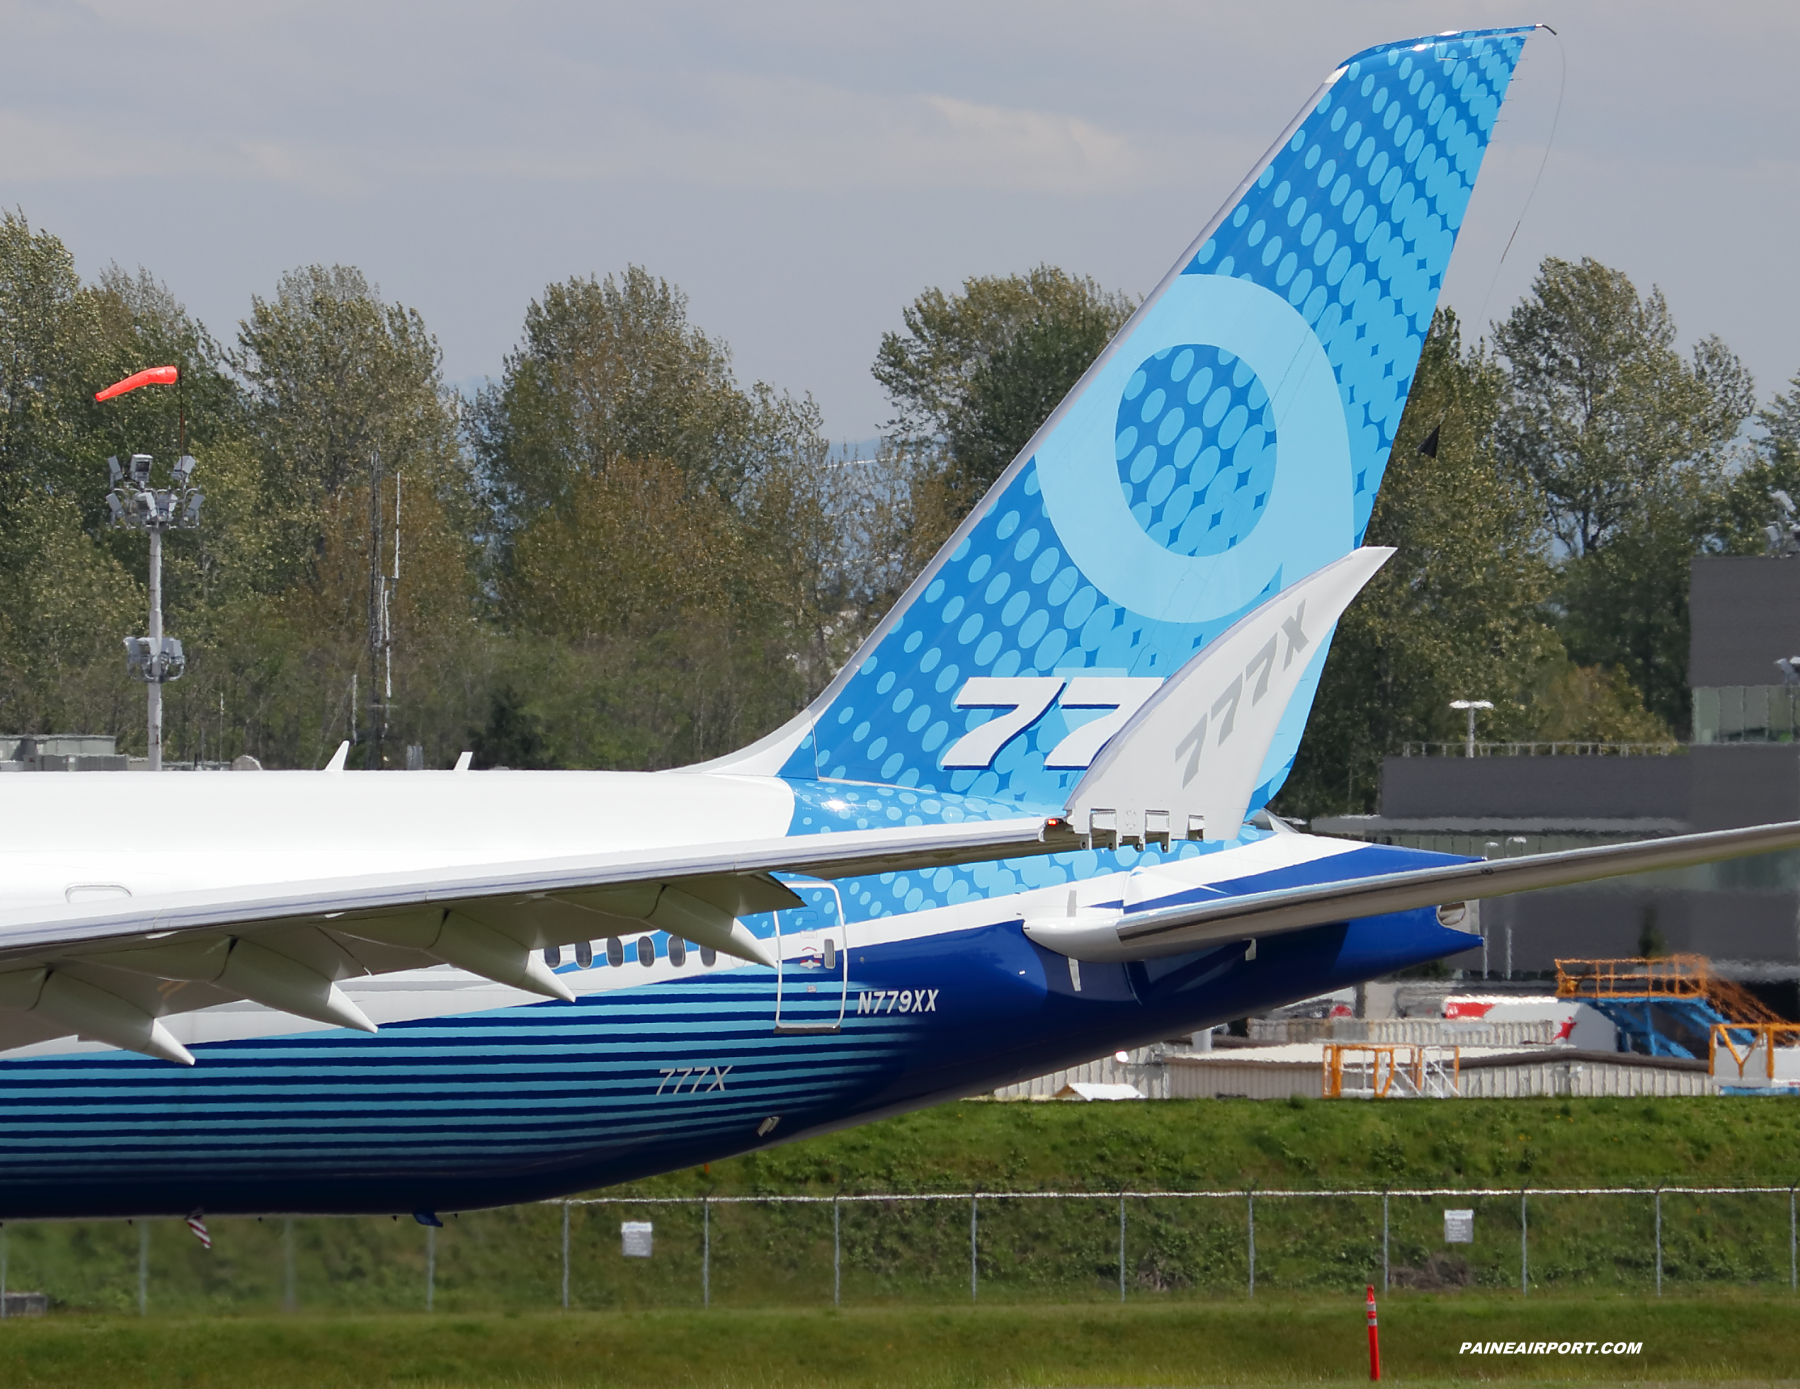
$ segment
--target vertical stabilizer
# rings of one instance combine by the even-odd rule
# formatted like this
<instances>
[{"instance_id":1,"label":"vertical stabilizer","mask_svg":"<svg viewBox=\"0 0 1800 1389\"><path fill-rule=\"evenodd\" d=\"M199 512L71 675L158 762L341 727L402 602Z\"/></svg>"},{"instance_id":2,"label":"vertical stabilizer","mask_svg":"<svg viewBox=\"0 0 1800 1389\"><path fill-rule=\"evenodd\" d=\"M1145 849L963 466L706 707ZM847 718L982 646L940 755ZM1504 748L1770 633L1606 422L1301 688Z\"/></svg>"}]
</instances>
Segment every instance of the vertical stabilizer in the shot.
<instances>
[{"instance_id":1,"label":"vertical stabilizer","mask_svg":"<svg viewBox=\"0 0 1800 1389\"><path fill-rule=\"evenodd\" d=\"M831 686L793 725L718 767L907 785L1060 805L1109 738L1196 652L1274 595L1348 554L1363 537L1465 209L1529 27L1434 36L1367 50L1333 73ZM1321 631L1255 780L1249 810L1272 796L1292 764L1330 637Z\"/></svg>"}]
</instances>

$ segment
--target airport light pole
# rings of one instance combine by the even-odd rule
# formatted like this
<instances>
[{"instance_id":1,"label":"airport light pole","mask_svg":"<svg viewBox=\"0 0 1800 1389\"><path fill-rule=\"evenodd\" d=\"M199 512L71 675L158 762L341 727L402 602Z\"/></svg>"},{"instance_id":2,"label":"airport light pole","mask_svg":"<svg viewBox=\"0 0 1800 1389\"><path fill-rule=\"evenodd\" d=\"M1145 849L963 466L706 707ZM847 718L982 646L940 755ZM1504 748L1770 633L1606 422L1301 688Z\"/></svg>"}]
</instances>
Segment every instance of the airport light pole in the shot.
<instances>
[{"instance_id":1,"label":"airport light pole","mask_svg":"<svg viewBox=\"0 0 1800 1389\"><path fill-rule=\"evenodd\" d=\"M152 455L134 454L123 468L116 456L108 459L111 486L105 497L114 525L146 531L149 542L149 636L124 638L129 675L147 684L147 751L149 770L162 770L162 684L179 679L185 672L185 656L180 641L163 634L162 569L163 534L171 528L196 529L204 494L190 485L195 461L185 450L185 418L182 410L179 441L182 450L171 472L171 486L157 489L151 481ZM149 384L178 384L178 370L170 365L139 372L95 394L97 403Z\"/></svg>"},{"instance_id":2,"label":"airport light pole","mask_svg":"<svg viewBox=\"0 0 1800 1389\"><path fill-rule=\"evenodd\" d=\"M1472 759L1475 755L1475 720L1477 710L1490 710L1494 708L1493 702L1486 700L1472 700L1461 699L1450 702L1449 708L1466 711L1467 721L1466 756Z\"/></svg>"},{"instance_id":3,"label":"airport light pole","mask_svg":"<svg viewBox=\"0 0 1800 1389\"><path fill-rule=\"evenodd\" d=\"M1482 976L1484 981L1491 978L1489 962L1489 927L1484 921L1481 932L1482 946ZM1483 858L1490 861L1500 856L1500 845L1498 841L1485 841Z\"/></svg>"}]
</instances>

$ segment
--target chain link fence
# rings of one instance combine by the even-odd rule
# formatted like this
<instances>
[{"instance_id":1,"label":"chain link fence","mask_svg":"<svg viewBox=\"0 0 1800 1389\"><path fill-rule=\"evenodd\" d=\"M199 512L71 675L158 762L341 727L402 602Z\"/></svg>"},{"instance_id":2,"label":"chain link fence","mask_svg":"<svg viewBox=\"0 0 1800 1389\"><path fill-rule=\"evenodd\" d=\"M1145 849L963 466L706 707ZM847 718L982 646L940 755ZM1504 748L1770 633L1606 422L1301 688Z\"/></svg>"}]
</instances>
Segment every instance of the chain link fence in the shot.
<instances>
[{"instance_id":1,"label":"chain link fence","mask_svg":"<svg viewBox=\"0 0 1800 1389\"><path fill-rule=\"evenodd\" d=\"M1072 1193L1068 1192L578 1199L448 1216L442 1230L386 1218L233 1218L208 1221L213 1248L204 1249L180 1220L15 1222L0 1227L0 1304L12 1315L33 1307L19 1293L44 1293L50 1310L183 1315L232 1312L673 1308L1253 1297L1269 1290L1355 1292L1371 1281L1384 1289L1651 1292L1731 1285L1800 1288L1795 1187L1465 1188ZM1473 1211L1472 1242L1446 1244L1445 1211ZM627 1254L624 1224L649 1225L631 1238L648 1257Z\"/></svg>"}]
</instances>

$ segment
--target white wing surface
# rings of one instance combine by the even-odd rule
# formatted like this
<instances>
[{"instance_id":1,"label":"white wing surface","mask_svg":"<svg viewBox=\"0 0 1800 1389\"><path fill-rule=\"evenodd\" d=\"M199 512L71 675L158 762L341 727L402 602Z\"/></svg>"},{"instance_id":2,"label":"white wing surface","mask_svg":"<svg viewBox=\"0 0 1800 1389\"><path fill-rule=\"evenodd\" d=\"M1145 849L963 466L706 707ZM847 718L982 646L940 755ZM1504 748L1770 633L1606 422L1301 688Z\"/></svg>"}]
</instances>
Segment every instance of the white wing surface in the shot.
<instances>
[{"instance_id":1,"label":"white wing surface","mask_svg":"<svg viewBox=\"0 0 1800 1389\"><path fill-rule=\"evenodd\" d=\"M774 955L737 917L802 905L771 873L837 878L1056 852L1081 847L1065 820L1036 817L945 825L906 826L706 846L702 851L603 854L332 879L50 905L0 912L0 1045L16 1045L70 1034L190 1065L194 1057L158 1020L166 1015L244 999L324 1024L376 1030L338 986L340 980L447 963L481 977L554 998L573 998L571 990L542 962L542 949L632 931L659 930L743 959L773 966Z\"/></svg>"}]
</instances>

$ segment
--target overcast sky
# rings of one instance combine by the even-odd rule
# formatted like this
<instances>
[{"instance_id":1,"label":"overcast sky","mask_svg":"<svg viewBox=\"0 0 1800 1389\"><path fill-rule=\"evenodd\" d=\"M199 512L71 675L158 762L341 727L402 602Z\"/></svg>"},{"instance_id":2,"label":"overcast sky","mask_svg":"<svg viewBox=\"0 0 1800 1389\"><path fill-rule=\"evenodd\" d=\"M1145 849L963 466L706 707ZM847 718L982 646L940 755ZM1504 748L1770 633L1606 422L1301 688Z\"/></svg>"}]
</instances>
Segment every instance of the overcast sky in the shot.
<instances>
[{"instance_id":1,"label":"overcast sky","mask_svg":"<svg viewBox=\"0 0 1800 1389\"><path fill-rule=\"evenodd\" d=\"M1685 339L1717 332L1748 361L1764 399L1800 368L1800 260L1793 255L1800 117L1793 91L1800 7L1791 3L1411 3L1407 0L1146 0L1142 3L637 3L240 3L0 0L0 200L66 240L89 277L110 261L147 266L223 338L284 270L311 262L355 264L438 333L453 382L499 373L528 303L549 281L641 263L687 291L695 323L731 343L740 377L816 394L834 438L866 438L887 416L869 368L881 334L920 289L1052 262L1137 294L1147 291L1335 63L1361 47L1432 31L1542 20L1558 29L1530 43L1453 261L1446 297L1467 316L1503 314L1544 255L1594 256L1666 291ZM1500 260L1543 156L1565 67L1567 92L1541 184L1509 254Z\"/></svg>"}]
</instances>

